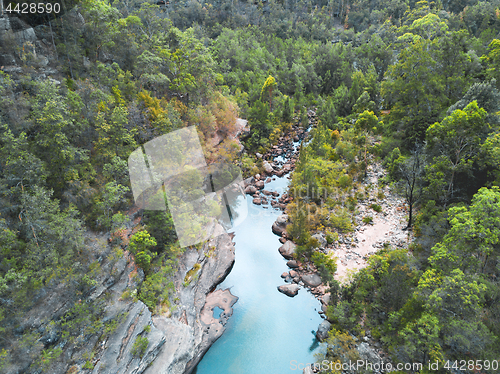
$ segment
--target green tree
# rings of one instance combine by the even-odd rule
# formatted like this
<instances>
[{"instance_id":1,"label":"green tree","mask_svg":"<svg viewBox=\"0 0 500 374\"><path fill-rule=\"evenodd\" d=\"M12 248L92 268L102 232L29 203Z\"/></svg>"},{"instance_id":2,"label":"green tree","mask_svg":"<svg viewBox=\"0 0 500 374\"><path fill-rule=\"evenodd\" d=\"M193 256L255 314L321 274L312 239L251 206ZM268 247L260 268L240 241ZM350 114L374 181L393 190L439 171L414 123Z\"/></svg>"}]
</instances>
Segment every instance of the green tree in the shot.
<instances>
[{"instance_id":1,"label":"green tree","mask_svg":"<svg viewBox=\"0 0 500 374\"><path fill-rule=\"evenodd\" d=\"M470 207L453 207L449 209L449 219L451 227L441 242L432 249L433 255L429 260L437 267L446 271L456 268L468 273L487 273L496 272L496 259L500 254L500 189L495 186L490 189L483 187L474 195Z\"/></svg>"},{"instance_id":2,"label":"green tree","mask_svg":"<svg viewBox=\"0 0 500 374\"><path fill-rule=\"evenodd\" d=\"M111 112L105 105L102 105L96 120L96 129L100 137L95 144L95 147L104 161L109 163L116 155L122 159L127 159L130 153L137 148L137 144L134 138L134 134L138 131L134 128L128 128L129 118L129 114L128 110L125 106L121 105L114 107Z\"/></svg>"},{"instance_id":3,"label":"green tree","mask_svg":"<svg viewBox=\"0 0 500 374\"><path fill-rule=\"evenodd\" d=\"M381 94L385 102L385 106L391 111L389 117L395 129L403 133L408 146L424 139L426 130L429 125L435 121L446 100L443 95L444 87L430 49L430 41L424 40L419 40L410 45L400 53L397 63L389 67L386 74L387 80L382 83Z\"/></svg>"},{"instance_id":4,"label":"green tree","mask_svg":"<svg viewBox=\"0 0 500 374\"><path fill-rule=\"evenodd\" d=\"M440 123L437 122L426 130L426 137L428 144L428 151L433 157L433 163L440 163L446 175L447 187L445 205L448 199L454 198L456 188L455 184L456 174L461 173L470 175L475 157L479 151L481 143L481 136L486 133L489 126L484 122L487 114L484 109L478 107L477 102L473 101L463 110L457 109Z\"/></svg>"},{"instance_id":5,"label":"green tree","mask_svg":"<svg viewBox=\"0 0 500 374\"><path fill-rule=\"evenodd\" d=\"M495 79L497 84L497 88L500 88L500 39L493 39L490 43L488 47L488 54L481 57L481 61L485 63L487 67L486 73L489 78Z\"/></svg>"},{"instance_id":6,"label":"green tree","mask_svg":"<svg viewBox=\"0 0 500 374\"><path fill-rule=\"evenodd\" d=\"M272 100L273 92L277 85L275 78L270 75L269 75L261 89L261 94L260 96L262 101L266 96L268 98L269 102L269 111L272 112Z\"/></svg>"},{"instance_id":7,"label":"green tree","mask_svg":"<svg viewBox=\"0 0 500 374\"><path fill-rule=\"evenodd\" d=\"M426 362L429 358L429 353L433 351L440 351L441 349L438 342L439 331L440 331L439 319L432 314L424 313L418 320L409 323L400 333L404 341L404 349L410 358L415 361Z\"/></svg>"},{"instance_id":8,"label":"green tree","mask_svg":"<svg viewBox=\"0 0 500 374\"><path fill-rule=\"evenodd\" d=\"M23 192L22 197L22 209L20 214L23 235L27 243L27 253L24 268L30 276L30 282L35 288L40 285L53 275L65 275L64 272L69 271L73 262L74 255L83 250L83 225L77 217L78 212L71 207L64 211L60 212L57 200L51 200L52 192L40 187L35 186L31 192Z\"/></svg>"},{"instance_id":9,"label":"green tree","mask_svg":"<svg viewBox=\"0 0 500 374\"><path fill-rule=\"evenodd\" d=\"M112 214L114 210L117 206L123 202L125 194L131 190L128 187L120 185L115 181L107 183L104 187L100 201L97 203L97 207L100 211L102 215L100 219L100 224L107 228L111 227L112 219Z\"/></svg>"},{"instance_id":10,"label":"green tree","mask_svg":"<svg viewBox=\"0 0 500 374\"><path fill-rule=\"evenodd\" d=\"M76 180L80 178L83 163L87 163L89 159L89 152L76 146L73 142L79 138L84 129L83 124L76 121L63 97L59 94L54 84L47 83L39 85L39 91L34 106L33 115L36 126L37 132L35 139L36 149L36 154L45 164L45 169L50 173L47 179L47 181L55 190L59 195L64 186L67 181Z\"/></svg>"},{"instance_id":11,"label":"green tree","mask_svg":"<svg viewBox=\"0 0 500 374\"><path fill-rule=\"evenodd\" d=\"M356 128L364 133L364 157L365 177L367 172L367 150L368 136L369 132L375 128L378 123L378 119L373 112L366 110L359 115L357 120L355 124Z\"/></svg>"},{"instance_id":12,"label":"green tree","mask_svg":"<svg viewBox=\"0 0 500 374\"><path fill-rule=\"evenodd\" d=\"M140 252L144 252L148 251L152 248L157 245L156 239L151 236L146 230L142 230L133 235L130 240L129 247L132 253L136 254Z\"/></svg>"},{"instance_id":13,"label":"green tree","mask_svg":"<svg viewBox=\"0 0 500 374\"><path fill-rule=\"evenodd\" d=\"M150 250L157 245L155 238L151 237L149 233L145 230L138 232L132 236L130 241L129 246L130 251L134 254L137 265L143 269L147 274L149 271L153 255Z\"/></svg>"},{"instance_id":14,"label":"green tree","mask_svg":"<svg viewBox=\"0 0 500 374\"><path fill-rule=\"evenodd\" d=\"M293 112L293 102L292 105L291 105L289 97L285 95L285 99L282 114L282 118L283 122L288 123L292 122Z\"/></svg>"}]
</instances>

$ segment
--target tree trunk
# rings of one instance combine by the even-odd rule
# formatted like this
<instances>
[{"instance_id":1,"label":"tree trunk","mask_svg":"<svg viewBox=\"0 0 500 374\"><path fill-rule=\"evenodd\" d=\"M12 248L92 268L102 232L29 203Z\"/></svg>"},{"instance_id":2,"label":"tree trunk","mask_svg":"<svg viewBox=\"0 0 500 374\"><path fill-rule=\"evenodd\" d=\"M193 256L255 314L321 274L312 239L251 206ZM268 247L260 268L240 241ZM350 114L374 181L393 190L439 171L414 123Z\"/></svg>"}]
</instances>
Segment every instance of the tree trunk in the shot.
<instances>
[{"instance_id":1,"label":"tree trunk","mask_svg":"<svg viewBox=\"0 0 500 374\"><path fill-rule=\"evenodd\" d=\"M412 226L412 216L413 206L413 202L409 204L409 217L407 227L407 229L410 229Z\"/></svg>"}]
</instances>

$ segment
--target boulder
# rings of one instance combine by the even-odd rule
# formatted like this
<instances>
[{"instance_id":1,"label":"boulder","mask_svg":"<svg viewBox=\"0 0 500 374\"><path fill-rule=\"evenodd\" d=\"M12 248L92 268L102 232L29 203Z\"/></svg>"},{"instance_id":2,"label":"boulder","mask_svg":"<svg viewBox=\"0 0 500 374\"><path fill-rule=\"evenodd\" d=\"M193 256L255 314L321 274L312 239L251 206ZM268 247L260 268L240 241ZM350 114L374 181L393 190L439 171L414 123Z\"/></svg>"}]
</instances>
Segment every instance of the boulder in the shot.
<instances>
[{"instance_id":1,"label":"boulder","mask_svg":"<svg viewBox=\"0 0 500 374\"><path fill-rule=\"evenodd\" d=\"M281 278L285 279L286 278L290 275L289 274L288 272L283 272L281 276Z\"/></svg>"},{"instance_id":2,"label":"boulder","mask_svg":"<svg viewBox=\"0 0 500 374\"><path fill-rule=\"evenodd\" d=\"M296 278L294 277L298 276L298 274L295 270L291 270L289 273L292 278Z\"/></svg>"},{"instance_id":3,"label":"boulder","mask_svg":"<svg viewBox=\"0 0 500 374\"><path fill-rule=\"evenodd\" d=\"M266 161L263 162L263 167L266 173L268 174L272 174L274 171L274 170L270 163Z\"/></svg>"},{"instance_id":4,"label":"boulder","mask_svg":"<svg viewBox=\"0 0 500 374\"><path fill-rule=\"evenodd\" d=\"M250 178L246 178L243 182L245 187L253 184L255 181L254 177L248 177Z\"/></svg>"},{"instance_id":5,"label":"boulder","mask_svg":"<svg viewBox=\"0 0 500 374\"><path fill-rule=\"evenodd\" d=\"M258 191L256 187L251 185L249 186L247 186L244 191L246 193L244 194L248 194L252 195L256 193Z\"/></svg>"},{"instance_id":6,"label":"boulder","mask_svg":"<svg viewBox=\"0 0 500 374\"><path fill-rule=\"evenodd\" d=\"M262 190L262 192L263 194L268 196L273 194L271 193L273 192L266 190Z\"/></svg>"},{"instance_id":7,"label":"boulder","mask_svg":"<svg viewBox=\"0 0 500 374\"><path fill-rule=\"evenodd\" d=\"M282 285L278 287L278 291L290 297L293 297L297 295L300 288L297 284L285 284L287 285Z\"/></svg>"},{"instance_id":8,"label":"boulder","mask_svg":"<svg viewBox=\"0 0 500 374\"><path fill-rule=\"evenodd\" d=\"M312 238L317 240L319 244L319 247L324 247L328 244L327 243L326 239L322 235L318 233L319 234L312 235Z\"/></svg>"},{"instance_id":9,"label":"boulder","mask_svg":"<svg viewBox=\"0 0 500 374\"><path fill-rule=\"evenodd\" d=\"M312 273L314 274L310 274L302 275L301 278L305 285L309 286L310 287L315 287L319 286L322 282L321 277L316 273Z\"/></svg>"},{"instance_id":10,"label":"boulder","mask_svg":"<svg viewBox=\"0 0 500 374\"><path fill-rule=\"evenodd\" d=\"M287 262L287 266L290 268L298 268L298 264L296 260L290 260ZM281 241L281 238L280 239Z\"/></svg>"},{"instance_id":11,"label":"boulder","mask_svg":"<svg viewBox=\"0 0 500 374\"><path fill-rule=\"evenodd\" d=\"M327 294L324 294L322 298L322 302L324 305L328 305L331 299L331 297L330 293L325 293Z\"/></svg>"},{"instance_id":12,"label":"boulder","mask_svg":"<svg viewBox=\"0 0 500 374\"><path fill-rule=\"evenodd\" d=\"M284 214L279 216L272 226L272 232L277 235L280 236L282 236L282 234L285 230L286 228L286 224L288 220L288 215Z\"/></svg>"},{"instance_id":13,"label":"boulder","mask_svg":"<svg viewBox=\"0 0 500 374\"><path fill-rule=\"evenodd\" d=\"M260 159L264 156L262 154L258 153L255 154L258 159Z\"/></svg>"},{"instance_id":14,"label":"boulder","mask_svg":"<svg viewBox=\"0 0 500 374\"><path fill-rule=\"evenodd\" d=\"M256 180L260 180L261 176L260 174L256 174L254 178Z\"/></svg>"},{"instance_id":15,"label":"boulder","mask_svg":"<svg viewBox=\"0 0 500 374\"><path fill-rule=\"evenodd\" d=\"M323 341L328 338L328 333L331 327L331 323L326 320L325 320L323 321L322 321L318 328L317 333L316 331L316 336L319 341Z\"/></svg>"},{"instance_id":16,"label":"boulder","mask_svg":"<svg viewBox=\"0 0 500 374\"><path fill-rule=\"evenodd\" d=\"M264 181L259 180L259 182L258 180L255 184L255 187L259 189L263 189L264 187Z\"/></svg>"},{"instance_id":17,"label":"boulder","mask_svg":"<svg viewBox=\"0 0 500 374\"><path fill-rule=\"evenodd\" d=\"M258 198L254 198L253 200L253 204L257 205L261 205L262 204L262 200Z\"/></svg>"},{"instance_id":18,"label":"boulder","mask_svg":"<svg viewBox=\"0 0 500 374\"><path fill-rule=\"evenodd\" d=\"M292 241L288 241L279 248L280 255L281 254L284 258L288 259L292 259L295 253L296 245Z\"/></svg>"},{"instance_id":19,"label":"boulder","mask_svg":"<svg viewBox=\"0 0 500 374\"><path fill-rule=\"evenodd\" d=\"M276 223L280 225L285 225L287 223L288 219L289 218L287 214L282 214L284 215L280 215L276 220Z\"/></svg>"}]
</instances>

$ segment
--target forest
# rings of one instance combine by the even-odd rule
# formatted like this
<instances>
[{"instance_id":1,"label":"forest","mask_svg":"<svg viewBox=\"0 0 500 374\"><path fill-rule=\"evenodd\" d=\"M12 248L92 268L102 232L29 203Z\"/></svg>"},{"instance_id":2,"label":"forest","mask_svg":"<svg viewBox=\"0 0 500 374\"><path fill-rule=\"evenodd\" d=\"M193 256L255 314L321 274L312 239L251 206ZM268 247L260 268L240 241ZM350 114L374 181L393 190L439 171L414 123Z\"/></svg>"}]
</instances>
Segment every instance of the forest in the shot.
<instances>
[{"instance_id":1,"label":"forest","mask_svg":"<svg viewBox=\"0 0 500 374\"><path fill-rule=\"evenodd\" d=\"M299 246L299 255L317 264L333 295L326 315L333 325L325 357L331 361L355 359L354 338L371 334L395 362L440 362L439 373L456 372L445 363L454 360L475 360L465 373L493 373L498 371L474 363L500 358L500 1L454 0L423 1L405 0L213 0L201 1L84 0L62 3L65 14L35 23L36 41L21 41L10 31L0 34L2 60L0 78L0 372L17 360L28 362L29 373L49 372L53 362L64 359L63 350L51 341L52 332L66 340L77 350L89 335L107 336L117 322L102 319L105 300L89 298L106 270L128 249L145 276L131 297L143 301L152 313L161 313L173 306L171 277L181 251L169 212L143 210L141 224L128 236L133 201L127 164L130 153L153 138L187 126L197 126L206 160L238 165L247 177L262 172L262 161L254 154L267 152L296 122L307 128L309 109L317 110L319 121L302 148L289 190L304 192L287 207L292 221L287 230ZM324 233L329 243L354 230L353 217L365 191L360 187L369 163L381 163L389 174L381 183L394 189L405 200L408 212L407 229L415 235L409 251L386 246L370 258L369 265L343 285L335 281L330 260L316 250L315 233ZM56 318L47 317L37 330L24 324L42 298L55 292L66 295L66 310ZM108 232L113 250L103 259L87 242L89 237ZM250 131L242 135L243 152L234 138L236 118L248 118ZM48 66L54 71L51 78L39 72ZM92 352L82 352L83 360L90 359Z\"/></svg>"}]
</instances>

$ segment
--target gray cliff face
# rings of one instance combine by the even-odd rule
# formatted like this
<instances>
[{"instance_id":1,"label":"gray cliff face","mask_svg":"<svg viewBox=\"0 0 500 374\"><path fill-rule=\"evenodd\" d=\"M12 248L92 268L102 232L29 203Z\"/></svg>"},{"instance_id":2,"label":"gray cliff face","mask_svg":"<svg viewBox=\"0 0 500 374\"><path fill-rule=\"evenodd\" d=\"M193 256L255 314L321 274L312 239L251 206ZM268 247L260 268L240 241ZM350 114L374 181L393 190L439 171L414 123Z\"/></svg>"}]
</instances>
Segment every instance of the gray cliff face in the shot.
<instances>
[{"instance_id":1,"label":"gray cliff face","mask_svg":"<svg viewBox=\"0 0 500 374\"><path fill-rule=\"evenodd\" d=\"M234 247L228 234L222 234L208 242L202 249L187 249L179 261L180 267L175 276L176 300L178 300L176 307L170 316L154 316L142 302L127 303L118 300L108 308L109 318L115 318L126 311L126 317L107 341L103 342L98 359L92 373L175 374L190 373L201 359L213 342L219 338L225 330L224 325L232 313L232 305L238 300L227 290L211 291L227 276L234 262ZM130 271L124 271L120 280L112 289L115 299L125 291L130 277ZM148 345L142 357L133 354L134 344L139 337L148 338ZM200 268L190 283L186 284L186 275L191 269L196 268L195 264L199 264ZM219 319L213 318L213 309L216 305L224 310Z\"/></svg>"}]
</instances>

